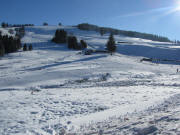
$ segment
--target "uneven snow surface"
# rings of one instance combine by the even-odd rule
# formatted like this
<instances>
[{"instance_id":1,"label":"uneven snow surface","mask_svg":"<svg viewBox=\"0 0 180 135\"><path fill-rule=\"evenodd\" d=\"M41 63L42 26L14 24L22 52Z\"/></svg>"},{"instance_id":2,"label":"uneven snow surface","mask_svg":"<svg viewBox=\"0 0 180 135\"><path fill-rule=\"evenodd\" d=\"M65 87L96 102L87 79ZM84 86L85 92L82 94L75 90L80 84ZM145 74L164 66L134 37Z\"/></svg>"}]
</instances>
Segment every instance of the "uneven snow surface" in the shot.
<instances>
[{"instance_id":1,"label":"uneven snow surface","mask_svg":"<svg viewBox=\"0 0 180 135\"><path fill-rule=\"evenodd\" d=\"M117 48L118 52L112 55L104 53L95 53L91 55L84 55L79 51L68 50L66 44L55 44L50 41L54 34L57 28L63 28L70 34L76 35L79 39L84 39L88 44L88 48L101 50L104 49L108 38L108 34L103 36L98 33L78 30L74 27L66 26L56 27L58 26L37 26L26 28L26 34L22 40L22 43L33 44L33 51L24 52L20 51L16 53L9 54L4 57L0 58L0 135L46 135L67 134L71 133L80 134L118 134L122 135L127 134L143 135L150 134L180 134L180 74L175 71L180 66L171 64L158 64L146 62L139 62L142 57L169 59L179 60L180 56L180 49L174 47L169 43L161 43L135 38L131 38L120 36L115 36L116 41L125 41L128 43L122 44L117 44Z\"/></svg>"}]
</instances>

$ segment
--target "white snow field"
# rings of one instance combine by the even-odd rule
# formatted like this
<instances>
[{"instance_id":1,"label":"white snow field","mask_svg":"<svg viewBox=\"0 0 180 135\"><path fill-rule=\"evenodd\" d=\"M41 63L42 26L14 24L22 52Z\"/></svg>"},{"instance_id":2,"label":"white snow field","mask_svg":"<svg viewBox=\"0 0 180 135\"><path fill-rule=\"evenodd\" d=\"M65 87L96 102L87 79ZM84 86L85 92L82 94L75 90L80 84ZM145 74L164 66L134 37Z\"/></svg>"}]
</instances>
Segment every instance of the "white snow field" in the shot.
<instances>
[{"instance_id":1,"label":"white snow field","mask_svg":"<svg viewBox=\"0 0 180 135\"><path fill-rule=\"evenodd\" d=\"M105 53L95 53L91 55L83 55L80 51L68 50L66 44L55 44L50 41L52 38L57 28L64 28L69 34L77 36L79 40L84 39L92 49L104 49L108 38L108 34L101 37L99 33L88 31L81 31L74 27L68 26L35 26L26 28L26 33L21 43L33 44L33 51L20 52L9 54L4 57L0 58L0 135L48 135L71 134L123 134L135 134L139 135L152 134L180 134L180 73L177 73L178 64L158 64L147 62L140 62L140 59L144 57L179 60L180 56L180 48L171 46L171 43L165 43L155 42L148 40L119 36L115 36L116 41L125 41L129 43L125 44L117 44L117 52L111 56Z\"/></svg>"}]
</instances>

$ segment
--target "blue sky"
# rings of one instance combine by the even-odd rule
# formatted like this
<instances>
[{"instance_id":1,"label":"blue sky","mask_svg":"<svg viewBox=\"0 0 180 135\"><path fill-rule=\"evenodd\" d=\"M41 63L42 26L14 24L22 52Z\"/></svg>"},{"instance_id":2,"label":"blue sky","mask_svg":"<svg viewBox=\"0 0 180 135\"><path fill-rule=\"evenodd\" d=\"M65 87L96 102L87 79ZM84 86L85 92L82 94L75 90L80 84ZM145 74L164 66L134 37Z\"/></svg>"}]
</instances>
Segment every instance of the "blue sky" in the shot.
<instances>
[{"instance_id":1,"label":"blue sky","mask_svg":"<svg viewBox=\"0 0 180 135\"><path fill-rule=\"evenodd\" d=\"M180 39L180 4L179 0L1 0L0 9L0 22L4 21L13 24L34 23L32 24L40 25L44 22L48 22L49 25L55 25L60 22L65 25L75 25L80 23L87 22L93 24L121 29L126 30L130 30L149 33L156 34L169 37L171 39Z\"/></svg>"}]
</instances>

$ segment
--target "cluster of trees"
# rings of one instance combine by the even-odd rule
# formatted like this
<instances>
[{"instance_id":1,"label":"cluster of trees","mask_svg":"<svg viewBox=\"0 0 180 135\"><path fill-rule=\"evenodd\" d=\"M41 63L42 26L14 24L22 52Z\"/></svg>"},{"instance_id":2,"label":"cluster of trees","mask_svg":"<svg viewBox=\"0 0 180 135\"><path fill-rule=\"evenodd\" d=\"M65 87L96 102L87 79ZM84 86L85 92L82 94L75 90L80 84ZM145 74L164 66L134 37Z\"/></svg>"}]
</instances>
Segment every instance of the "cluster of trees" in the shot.
<instances>
[{"instance_id":1,"label":"cluster of trees","mask_svg":"<svg viewBox=\"0 0 180 135\"><path fill-rule=\"evenodd\" d=\"M99 31L99 27L98 26L86 23L81 23L83 24L78 24L77 27L81 30L95 31Z\"/></svg>"},{"instance_id":2,"label":"cluster of trees","mask_svg":"<svg viewBox=\"0 0 180 135\"><path fill-rule=\"evenodd\" d=\"M67 36L67 32L65 30L61 29L57 29L55 33L55 35L52 40L52 42L59 43L59 44L62 43L67 43L69 49L72 49L79 50L87 48L87 44L84 40L80 40L80 43L78 43L78 41L76 37L77 36ZM116 48L115 41L112 33L109 37L109 39L106 45L106 47L109 53L110 52L111 54L116 51Z\"/></svg>"},{"instance_id":3,"label":"cluster of trees","mask_svg":"<svg viewBox=\"0 0 180 135\"><path fill-rule=\"evenodd\" d=\"M76 37L77 36L67 36L67 32L65 30L61 29L57 29L53 38L52 41L53 42L60 44L63 43L67 43L69 49L72 49L79 50L87 48L87 44L84 40L80 40L80 43L78 43L78 41ZM114 34L111 34L107 43L106 46L107 49L111 54L116 51L116 47L115 42L113 35Z\"/></svg>"},{"instance_id":4,"label":"cluster of trees","mask_svg":"<svg viewBox=\"0 0 180 135\"><path fill-rule=\"evenodd\" d=\"M83 40L79 41L81 42L79 44L78 41L76 37L74 36L69 36L68 39L68 48L71 49L79 50L87 48L87 43Z\"/></svg>"},{"instance_id":5,"label":"cluster of trees","mask_svg":"<svg viewBox=\"0 0 180 135\"><path fill-rule=\"evenodd\" d=\"M2 22L1 25L1 27L5 28L10 26L8 25L10 24L3 22Z\"/></svg>"},{"instance_id":6,"label":"cluster of trees","mask_svg":"<svg viewBox=\"0 0 180 135\"><path fill-rule=\"evenodd\" d=\"M29 51L27 50L32 51L33 49L33 48L32 44L29 44L29 46L26 44L24 44L23 47L23 51Z\"/></svg>"},{"instance_id":7,"label":"cluster of trees","mask_svg":"<svg viewBox=\"0 0 180 135\"><path fill-rule=\"evenodd\" d=\"M171 40L166 37L161 36L153 34L143 33L128 31L124 32L123 32L125 36L134 37L146 39L154 41L165 42L171 42Z\"/></svg>"},{"instance_id":8,"label":"cluster of trees","mask_svg":"<svg viewBox=\"0 0 180 135\"><path fill-rule=\"evenodd\" d=\"M17 25L15 29L15 32L13 29L9 29L9 33L13 34L13 33L17 32L16 33L15 37L6 35L2 35L1 31L0 33L0 56L3 56L5 54L15 52L21 48L22 47L21 42L21 40L20 40L25 34L25 32L24 25ZM7 23L3 23L2 23L4 27L4 24L5 24L5 27L9 27L13 25L8 25ZM15 27L14 25L13 27Z\"/></svg>"},{"instance_id":9,"label":"cluster of trees","mask_svg":"<svg viewBox=\"0 0 180 135\"><path fill-rule=\"evenodd\" d=\"M44 21L43 26L48 26L48 24L49 23L45 22ZM59 22L58 25L61 26L63 24Z\"/></svg>"},{"instance_id":10,"label":"cluster of trees","mask_svg":"<svg viewBox=\"0 0 180 135\"><path fill-rule=\"evenodd\" d=\"M67 37L67 32L66 31L61 29L57 29L55 33L55 35L52 40L53 42L58 43L66 43Z\"/></svg>"},{"instance_id":11,"label":"cluster of trees","mask_svg":"<svg viewBox=\"0 0 180 135\"><path fill-rule=\"evenodd\" d=\"M6 35L4 36L3 37L0 33L0 56L3 56L5 54L15 52L19 49L21 48L21 43L20 38L16 38L15 36L15 38L10 36L10 37Z\"/></svg>"},{"instance_id":12,"label":"cluster of trees","mask_svg":"<svg viewBox=\"0 0 180 135\"><path fill-rule=\"evenodd\" d=\"M14 24L9 26L14 27L23 27L30 26L34 26L34 24Z\"/></svg>"},{"instance_id":13,"label":"cluster of trees","mask_svg":"<svg viewBox=\"0 0 180 135\"><path fill-rule=\"evenodd\" d=\"M122 35L132 37L147 39L155 41L166 42L171 42L171 40L170 40L166 37L161 36L152 34L142 33L134 31L129 31L114 29L113 28L101 27L94 25L86 23L82 23L82 24L77 25L78 28L82 30L86 30L90 31L89 30L98 32L102 35L106 33L112 33L114 35Z\"/></svg>"},{"instance_id":14,"label":"cluster of trees","mask_svg":"<svg viewBox=\"0 0 180 135\"><path fill-rule=\"evenodd\" d=\"M8 27L21 27L30 26L34 26L34 24L9 24L5 22L2 22L1 25L1 27L5 28Z\"/></svg>"},{"instance_id":15,"label":"cluster of trees","mask_svg":"<svg viewBox=\"0 0 180 135\"><path fill-rule=\"evenodd\" d=\"M59 44L63 43L67 43L69 49L73 49L80 50L86 48L87 48L87 43L83 40L79 41L81 42L79 44L78 41L76 37L74 36L67 36L67 32L65 30L61 29L57 29L55 33L55 35L52 40L52 42L59 43Z\"/></svg>"}]
</instances>

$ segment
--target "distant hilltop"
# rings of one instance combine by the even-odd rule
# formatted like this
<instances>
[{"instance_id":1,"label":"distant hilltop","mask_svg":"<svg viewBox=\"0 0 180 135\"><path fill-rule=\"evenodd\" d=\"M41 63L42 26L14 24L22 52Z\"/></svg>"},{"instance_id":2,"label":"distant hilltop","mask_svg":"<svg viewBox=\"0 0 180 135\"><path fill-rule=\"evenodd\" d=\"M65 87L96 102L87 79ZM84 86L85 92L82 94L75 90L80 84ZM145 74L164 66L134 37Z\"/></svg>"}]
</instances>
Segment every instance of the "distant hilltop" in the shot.
<instances>
[{"instance_id":1,"label":"distant hilltop","mask_svg":"<svg viewBox=\"0 0 180 135\"><path fill-rule=\"evenodd\" d=\"M114 35L121 35L131 37L146 39L154 41L165 42L171 42L173 43L173 41L172 41L168 38L163 36L152 34L144 33L133 31L121 30L113 28L106 27L102 27L95 25L86 23L82 23L75 26L77 27L81 30L85 30L92 31L100 32L101 35L108 33L112 33ZM3 22L2 21L1 26L2 28L15 27L20 27L35 26L34 24L10 24ZM44 21L43 26L48 26L48 24L49 23L45 22ZM57 25L61 26L62 24L60 23ZM174 41L178 43L180 42L180 41L176 40L178 41Z\"/></svg>"},{"instance_id":2,"label":"distant hilltop","mask_svg":"<svg viewBox=\"0 0 180 135\"><path fill-rule=\"evenodd\" d=\"M81 30L83 30L94 31L102 33L100 34L111 33L115 35L122 35L130 37L141 38L150 40L154 41L165 42L173 42L168 38L166 37L153 34L144 33L133 31L120 30L112 28L104 27L100 27L96 25L85 23L81 23L83 24L78 24L77 27Z\"/></svg>"}]
</instances>

